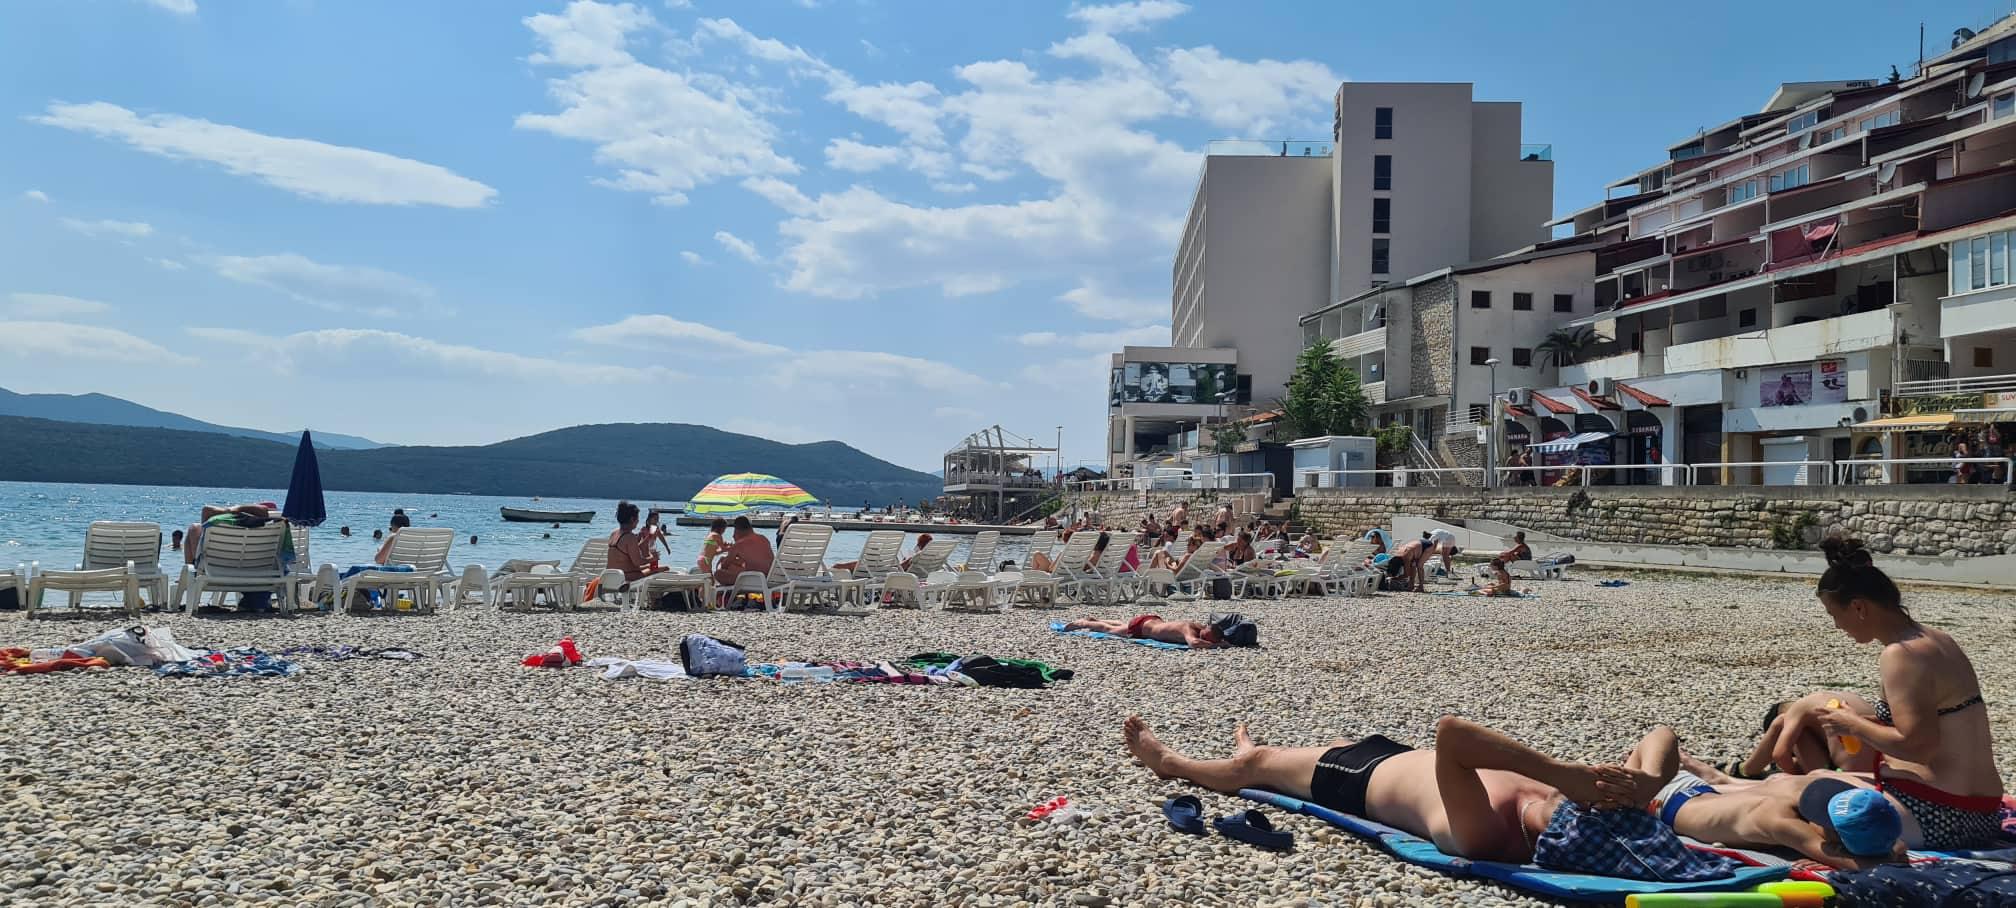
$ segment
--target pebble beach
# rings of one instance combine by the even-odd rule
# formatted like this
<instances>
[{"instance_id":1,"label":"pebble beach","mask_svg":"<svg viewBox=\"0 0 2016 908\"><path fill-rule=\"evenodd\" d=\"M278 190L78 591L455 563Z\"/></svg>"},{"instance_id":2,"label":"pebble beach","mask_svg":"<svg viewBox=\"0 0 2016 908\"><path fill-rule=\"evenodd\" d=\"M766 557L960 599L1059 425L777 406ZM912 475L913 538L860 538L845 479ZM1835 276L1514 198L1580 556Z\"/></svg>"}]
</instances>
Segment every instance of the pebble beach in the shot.
<instances>
[{"instance_id":1,"label":"pebble beach","mask_svg":"<svg viewBox=\"0 0 2016 908\"><path fill-rule=\"evenodd\" d=\"M1148 774L1121 747L1121 719L1139 712L1173 748L1222 756L1242 719L1263 744L1314 745L1375 732L1426 744L1437 716L1459 713L1566 758L1614 760L1654 722L1675 726L1689 750L1714 760L1745 751L1771 702L1822 687L1874 690L1877 649L1840 636L1812 596L1810 580L1615 573L1631 585L1601 589L1585 571L1576 580L1528 583L1538 600L1486 600L1403 594L1236 603L1261 625L1261 649L1187 653L1053 635L1044 625L1081 608L982 615L887 610L865 618L731 613L513 612L471 606L433 616L256 618L145 617L194 647L348 644L418 650L420 662L303 660L306 671L291 679L168 679L133 667L0 679L0 900L11 904L318 905L1541 905L1511 890L1415 870L1315 821L1274 814L1297 839L1293 853L1274 855L1219 837L1186 837L1166 827L1158 805L1181 792L1202 795L1209 818L1252 805ZM569 634L587 656L676 658L679 637L697 631L745 644L752 660L897 658L931 650L1041 659L1077 674L1042 691L695 679L602 681L593 669L531 669L517 661ZM1919 619L1950 631L1972 654L1991 712L2004 775L2016 775L2016 594L1907 587L1905 601ZM62 644L131 622L110 613L33 620L0 611L0 645ZM1085 812L1075 823L1023 822L1024 812L1061 795ZM1151 606L1166 617L1203 618L1207 602Z\"/></svg>"}]
</instances>

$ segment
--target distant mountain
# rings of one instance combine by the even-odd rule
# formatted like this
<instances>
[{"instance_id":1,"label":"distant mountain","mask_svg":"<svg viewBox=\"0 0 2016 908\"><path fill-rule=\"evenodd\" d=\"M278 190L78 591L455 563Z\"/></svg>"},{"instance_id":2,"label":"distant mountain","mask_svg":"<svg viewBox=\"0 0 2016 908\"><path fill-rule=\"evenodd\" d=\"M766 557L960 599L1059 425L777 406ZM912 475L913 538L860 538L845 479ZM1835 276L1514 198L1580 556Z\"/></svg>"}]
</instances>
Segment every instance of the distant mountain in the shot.
<instances>
[{"instance_id":1,"label":"distant mountain","mask_svg":"<svg viewBox=\"0 0 2016 908\"><path fill-rule=\"evenodd\" d=\"M718 475L745 471L777 474L830 504L847 506L926 500L942 493L942 480L883 461L835 440L794 445L687 424L610 424L572 427L482 446L450 447L390 446L364 450L324 450L318 457L324 487L333 490L636 499L646 501L683 501ZM278 443L211 432L101 425L0 416L0 480L269 488L285 487L290 474L295 441Z\"/></svg>"},{"instance_id":2,"label":"distant mountain","mask_svg":"<svg viewBox=\"0 0 2016 908\"><path fill-rule=\"evenodd\" d=\"M0 387L0 416L14 416L105 425L163 428L215 433L298 445L299 432L279 433L213 424L182 415L158 410L125 400L97 393L78 395L38 393L23 395ZM370 439L316 430L313 437L318 448L364 449L383 447Z\"/></svg>"}]
</instances>

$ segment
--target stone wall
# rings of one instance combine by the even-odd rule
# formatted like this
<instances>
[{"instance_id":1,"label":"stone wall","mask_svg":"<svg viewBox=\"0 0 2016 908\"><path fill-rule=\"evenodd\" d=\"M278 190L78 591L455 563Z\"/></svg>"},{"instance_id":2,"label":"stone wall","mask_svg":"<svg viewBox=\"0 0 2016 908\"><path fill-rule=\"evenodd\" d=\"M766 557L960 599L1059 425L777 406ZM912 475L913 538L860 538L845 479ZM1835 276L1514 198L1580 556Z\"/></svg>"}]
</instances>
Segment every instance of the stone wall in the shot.
<instances>
[{"instance_id":1,"label":"stone wall","mask_svg":"<svg viewBox=\"0 0 2016 908\"><path fill-rule=\"evenodd\" d=\"M1454 522L1472 518L1497 521L1565 538L1595 542L1812 549L1829 532L1861 537L1876 553L1960 557L2016 553L2016 500L2007 487L1891 486L1885 487L1799 488L1662 487L1486 490L1478 489L1298 489L1298 519L1326 535L1357 534L1372 526L1391 526L1394 515L1407 514Z\"/></svg>"},{"instance_id":2,"label":"stone wall","mask_svg":"<svg viewBox=\"0 0 2016 908\"><path fill-rule=\"evenodd\" d=\"M1454 383L1454 366L1455 282L1445 278L1414 288L1410 310L1410 376L1406 396L1449 396ZM1402 396L1394 392L1389 397Z\"/></svg>"},{"instance_id":3,"label":"stone wall","mask_svg":"<svg viewBox=\"0 0 2016 908\"><path fill-rule=\"evenodd\" d=\"M1122 490L1080 493L1066 498L1063 518L1068 519L1089 511L1097 514L1104 525L1129 528L1138 526L1144 516L1152 513L1160 521L1180 502L1187 502L1193 520L1208 516L1228 500L1234 503L1235 516L1243 518L1254 515L1265 506L1264 495L1212 490L1152 491Z\"/></svg>"}]
</instances>

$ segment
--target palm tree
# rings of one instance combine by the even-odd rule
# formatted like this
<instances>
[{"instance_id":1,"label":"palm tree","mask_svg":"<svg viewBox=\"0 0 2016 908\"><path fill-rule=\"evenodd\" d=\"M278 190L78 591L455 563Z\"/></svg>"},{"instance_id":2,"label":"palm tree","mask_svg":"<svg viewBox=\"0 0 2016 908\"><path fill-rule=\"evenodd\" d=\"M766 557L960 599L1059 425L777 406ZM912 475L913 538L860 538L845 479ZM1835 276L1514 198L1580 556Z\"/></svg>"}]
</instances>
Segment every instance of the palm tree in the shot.
<instances>
[{"instance_id":1,"label":"palm tree","mask_svg":"<svg viewBox=\"0 0 2016 908\"><path fill-rule=\"evenodd\" d=\"M1554 329L1535 347L1541 355L1542 365L1551 368L1575 364L1587 358L1597 346L1609 340L1596 334L1592 327L1583 327Z\"/></svg>"}]
</instances>

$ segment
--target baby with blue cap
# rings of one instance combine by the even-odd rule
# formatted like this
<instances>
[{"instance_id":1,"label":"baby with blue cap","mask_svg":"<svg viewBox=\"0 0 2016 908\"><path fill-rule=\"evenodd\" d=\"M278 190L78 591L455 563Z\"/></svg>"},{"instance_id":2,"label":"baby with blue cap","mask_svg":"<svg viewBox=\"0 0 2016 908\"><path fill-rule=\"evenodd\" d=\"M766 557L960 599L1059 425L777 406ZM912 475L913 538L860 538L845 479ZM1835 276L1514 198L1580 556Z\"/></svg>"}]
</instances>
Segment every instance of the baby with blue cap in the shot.
<instances>
[{"instance_id":1,"label":"baby with blue cap","mask_svg":"<svg viewBox=\"0 0 2016 908\"><path fill-rule=\"evenodd\" d=\"M1859 787L1837 778L1819 778L1810 783L1801 795L1798 806L1799 815L1822 830L1830 840L1838 841L1843 850L1859 857L1886 857L1893 853L1903 833L1901 815L1882 792Z\"/></svg>"}]
</instances>

